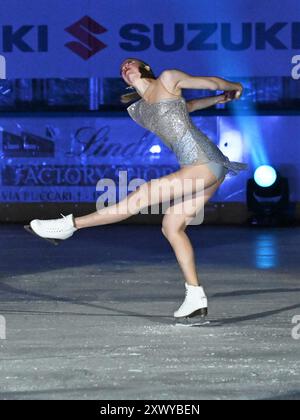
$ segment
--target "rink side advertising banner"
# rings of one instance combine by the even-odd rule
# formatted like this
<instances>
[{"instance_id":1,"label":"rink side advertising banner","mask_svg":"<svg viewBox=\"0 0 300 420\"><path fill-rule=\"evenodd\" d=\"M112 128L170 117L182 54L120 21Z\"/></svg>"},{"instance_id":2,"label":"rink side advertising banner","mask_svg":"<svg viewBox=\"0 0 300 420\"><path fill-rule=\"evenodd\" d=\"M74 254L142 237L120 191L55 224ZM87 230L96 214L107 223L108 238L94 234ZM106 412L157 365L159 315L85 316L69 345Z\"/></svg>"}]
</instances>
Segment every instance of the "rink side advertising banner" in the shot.
<instances>
[{"instance_id":1,"label":"rink side advertising banner","mask_svg":"<svg viewBox=\"0 0 300 420\"><path fill-rule=\"evenodd\" d=\"M26 118L18 117L0 118L1 131L0 136L1 157L0 202L5 203L56 202L95 202L105 189L97 189L98 181L107 179L115 181L118 194L121 187L127 188L130 182L139 179L146 181L174 172L179 166L175 155L157 136L124 117L50 117ZM260 137L255 131L256 123L262 128L259 134L264 140L264 149L273 165L290 179L291 201L300 201L300 192L298 187L300 183L298 168L300 164L300 142L295 140L286 145L286 139L295 137L295 133L300 132L300 119L296 116L248 116L246 128L240 127L234 117L208 116L193 116L193 121L222 151L230 160L248 163L249 169L236 176L228 177L214 196L214 201L230 202L235 201L243 202L246 198L246 180L253 175L254 164L252 154L253 148L259 153Z\"/></svg>"},{"instance_id":2,"label":"rink side advertising banner","mask_svg":"<svg viewBox=\"0 0 300 420\"><path fill-rule=\"evenodd\" d=\"M276 0L153 0L149 1L133 0L1 0L0 5L1 26L0 31L0 54L4 56L7 62L7 78L98 77L119 77L119 67L121 60L127 57L137 56L151 64L156 74L166 68L179 68L193 74L219 75L225 77L272 76L289 76L300 52L300 0L287 0L283 2Z\"/></svg>"}]
</instances>

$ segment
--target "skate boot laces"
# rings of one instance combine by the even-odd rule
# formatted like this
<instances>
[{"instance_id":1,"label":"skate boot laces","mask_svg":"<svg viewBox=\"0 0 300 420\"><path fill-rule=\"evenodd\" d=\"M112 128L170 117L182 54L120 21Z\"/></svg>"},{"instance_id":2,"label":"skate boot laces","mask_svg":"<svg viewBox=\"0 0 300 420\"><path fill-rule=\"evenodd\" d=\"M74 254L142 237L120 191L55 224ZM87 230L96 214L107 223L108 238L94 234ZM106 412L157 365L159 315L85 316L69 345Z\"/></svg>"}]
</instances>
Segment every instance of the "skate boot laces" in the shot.
<instances>
[{"instance_id":1,"label":"skate boot laces","mask_svg":"<svg viewBox=\"0 0 300 420\"><path fill-rule=\"evenodd\" d=\"M63 232L66 228L70 228L71 227L74 228L73 224L70 226L70 219L66 216L62 214L61 213L62 218L58 219L53 219L47 220L47 230L50 232Z\"/></svg>"}]
</instances>

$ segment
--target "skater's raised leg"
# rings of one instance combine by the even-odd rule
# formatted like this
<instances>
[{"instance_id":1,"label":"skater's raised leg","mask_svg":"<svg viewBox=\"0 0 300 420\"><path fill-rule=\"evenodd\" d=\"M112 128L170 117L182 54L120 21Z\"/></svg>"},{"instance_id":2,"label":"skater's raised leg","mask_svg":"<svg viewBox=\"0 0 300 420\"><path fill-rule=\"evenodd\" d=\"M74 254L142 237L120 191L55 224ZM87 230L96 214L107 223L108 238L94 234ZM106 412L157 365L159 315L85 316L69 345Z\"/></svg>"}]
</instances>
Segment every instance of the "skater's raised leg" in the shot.
<instances>
[{"instance_id":1,"label":"skater's raised leg","mask_svg":"<svg viewBox=\"0 0 300 420\"><path fill-rule=\"evenodd\" d=\"M178 198L185 194L190 194L198 189L203 189L214 184L216 180L214 176L205 165L197 165L185 167L169 175L144 183L138 190L131 193L123 200L116 204L100 210L91 214L81 217L75 219L75 224L78 229L108 224L115 223L128 218L148 206L152 206L170 199Z\"/></svg>"},{"instance_id":2,"label":"skater's raised leg","mask_svg":"<svg viewBox=\"0 0 300 420\"><path fill-rule=\"evenodd\" d=\"M72 214L62 219L46 220L35 220L30 223L30 226L35 233L44 238L52 238L64 240L72 236L75 231L79 229L102 225L115 223L128 218L133 215L138 213L144 208L148 206L152 206L162 202L190 195L195 192L215 184L215 175L204 165L190 165L180 169L176 172L160 178L152 180L141 185L139 189L129 194L126 198L115 204L85 216L74 219Z\"/></svg>"}]
</instances>

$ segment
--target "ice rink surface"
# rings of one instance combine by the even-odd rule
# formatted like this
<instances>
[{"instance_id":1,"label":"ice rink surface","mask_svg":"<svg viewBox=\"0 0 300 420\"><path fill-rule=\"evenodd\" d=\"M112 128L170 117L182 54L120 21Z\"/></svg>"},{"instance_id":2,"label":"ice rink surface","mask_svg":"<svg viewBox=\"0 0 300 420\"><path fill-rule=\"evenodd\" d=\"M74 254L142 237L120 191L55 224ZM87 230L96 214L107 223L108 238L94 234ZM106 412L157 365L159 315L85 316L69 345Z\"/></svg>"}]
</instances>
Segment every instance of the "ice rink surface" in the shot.
<instances>
[{"instance_id":1,"label":"ice rink surface","mask_svg":"<svg viewBox=\"0 0 300 420\"><path fill-rule=\"evenodd\" d=\"M159 225L133 225L117 224L78 231L73 237L57 247L26 233L20 225L0 225L0 315L6 322L6 340L0 340L0 399L91 399L95 400L150 399L192 400L215 399L300 399L300 339L300 330L291 320L300 313L300 228L261 228L204 226L189 226L187 231L195 248L198 271L209 298L209 323L202 326L176 326L172 314L183 303L185 283L170 245L161 233Z\"/></svg>"}]
</instances>

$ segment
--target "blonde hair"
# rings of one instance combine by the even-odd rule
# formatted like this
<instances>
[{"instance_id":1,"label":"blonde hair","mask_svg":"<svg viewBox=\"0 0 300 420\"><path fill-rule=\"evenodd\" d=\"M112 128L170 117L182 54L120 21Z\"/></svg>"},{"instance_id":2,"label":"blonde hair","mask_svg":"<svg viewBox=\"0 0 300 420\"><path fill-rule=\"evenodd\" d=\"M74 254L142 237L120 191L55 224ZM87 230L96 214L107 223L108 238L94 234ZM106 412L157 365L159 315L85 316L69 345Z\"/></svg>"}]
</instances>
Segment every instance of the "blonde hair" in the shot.
<instances>
[{"instance_id":1,"label":"blonde hair","mask_svg":"<svg viewBox=\"0 0 300 420\"><path fill-rule=\"evenodd\" d=\"M141 97L135 90L134 92L126 94L121 95L120 100L122 104L126 104L132 101L135 101L140 99Z\"/></svg>"},{"instance_id":2,"label":"blonde hair","mask_svg":"<svg viewBox=\"0 0 300 420\"><path fill-rule=\"evenodd\" d=\"M141 78L147 78L156 79L156 78L150 66L142 60L137 59L135 59L141 63L139 67L139 69L141 74ZM126 104L133 101L139 100L141 97L135 89L134 87L128 87L125 89L132 89L135 91L121 95L120 98L121 103Z\"/></svg>"}]
</instances>

